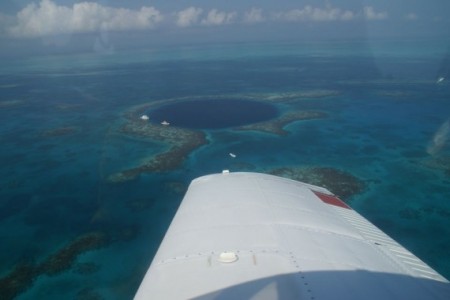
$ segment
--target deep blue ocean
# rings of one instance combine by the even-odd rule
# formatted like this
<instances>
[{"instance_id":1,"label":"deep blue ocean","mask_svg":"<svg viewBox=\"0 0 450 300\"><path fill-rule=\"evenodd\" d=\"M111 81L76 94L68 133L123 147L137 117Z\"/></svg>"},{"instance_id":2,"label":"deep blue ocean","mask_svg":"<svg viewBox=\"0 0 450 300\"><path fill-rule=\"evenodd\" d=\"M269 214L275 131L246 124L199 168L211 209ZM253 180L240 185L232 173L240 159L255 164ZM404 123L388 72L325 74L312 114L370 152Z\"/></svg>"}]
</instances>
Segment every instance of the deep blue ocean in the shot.
<instances>
[{"instance_id":1,"label":"deep blue ocean","mask_svg":"<svg viewBox=\"0 0 450 300\"><path fill-rule=\"evenodd\" d=\"M450 66L449 45L441 41L359 41L233 44L122 51L107 55L93 53L31 57L2 63L0 69L0 298L13 299L132 299L191 180L199 176L224 170L266 172L281 168L332 168L350 174L365 184L363 189L344 200L356 210L446 277L450 279ZM176 169L143 172L131 180L116 183L109 180L111 174L139 166L167 148L163 141L129 135L120 130L129 111L138 105L169 102L175 99L245 99L251 96L252 100L286 98L285 102L269 102L278 114L294 109L323 112L327 117L291 122L284 127L286 134L236 130L232 127L210 126L198 130L205 134L207 143L192 150ZM238 157L229 157L230 151Z\"/></svg>"}]
</instances>

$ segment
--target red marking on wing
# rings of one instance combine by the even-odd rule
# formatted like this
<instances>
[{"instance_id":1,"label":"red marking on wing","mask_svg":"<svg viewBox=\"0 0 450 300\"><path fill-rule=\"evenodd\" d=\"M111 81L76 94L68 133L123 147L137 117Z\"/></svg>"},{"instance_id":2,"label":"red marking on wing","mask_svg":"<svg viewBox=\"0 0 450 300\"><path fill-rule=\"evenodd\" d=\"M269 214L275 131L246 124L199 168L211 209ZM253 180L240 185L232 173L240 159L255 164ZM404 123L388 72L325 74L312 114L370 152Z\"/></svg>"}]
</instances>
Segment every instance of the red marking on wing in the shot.
<instances>
[{"instance_id":1,"label":"red marking on wing","mask_svg":"<svg viewBox=\"0 0 450 300\"><path fill-rule=\"evenodd\" d=\"M314 194L325 203L349 209L351 209L351 207L350 207L342 201L342 200L335 196L322 193L315 191L313 191Z\"/></svg>"}]
</instances>

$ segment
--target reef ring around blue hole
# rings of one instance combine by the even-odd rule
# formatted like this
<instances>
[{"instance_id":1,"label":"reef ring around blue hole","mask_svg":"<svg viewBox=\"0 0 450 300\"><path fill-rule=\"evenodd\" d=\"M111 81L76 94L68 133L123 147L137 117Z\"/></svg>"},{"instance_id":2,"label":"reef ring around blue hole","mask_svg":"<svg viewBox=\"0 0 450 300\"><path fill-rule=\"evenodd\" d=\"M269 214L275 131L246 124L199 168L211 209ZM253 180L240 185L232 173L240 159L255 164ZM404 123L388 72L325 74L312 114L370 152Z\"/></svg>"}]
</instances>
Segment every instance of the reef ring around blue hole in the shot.
<instances>
[{"instance_id":1,"label":"reef ring around blue hole","mask_svg":"<svg viewBox=\"0 0 450 300\"><path fill-rule=\"evenodd\" d=\"M278 117L278 110L274 105L267 103L252 100L236 99L212 99L186 100L174 103L163 105L148 112L151 123L160 123L164 121L168 122L174 126L195 129L217 129L241 126L269 120Z\"/></svg>"}]
</instances>

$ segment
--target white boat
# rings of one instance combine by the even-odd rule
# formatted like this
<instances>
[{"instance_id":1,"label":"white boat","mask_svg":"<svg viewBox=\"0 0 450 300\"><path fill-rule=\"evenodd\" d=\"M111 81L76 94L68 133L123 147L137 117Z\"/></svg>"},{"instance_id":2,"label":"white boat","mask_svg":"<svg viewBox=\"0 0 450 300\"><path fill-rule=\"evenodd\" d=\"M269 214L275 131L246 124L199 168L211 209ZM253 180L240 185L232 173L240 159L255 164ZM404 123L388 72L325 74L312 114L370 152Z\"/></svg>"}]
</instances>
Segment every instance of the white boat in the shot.
<instances>
[{"instance_id":1,"label":"white boat","mask_svg":"<svg viewBox=\"0 0 450 300\"><path fill-rule=\"evenodd\" d=\"M171 124L165 120L162 122L161 121L161 125L167 126Z\"/></svg>"},{"instance_id":2,"label":"white boat","mask_svg":"<svg viewBox=\"0 0 450 300\"><path fill-rule=\"evenodd\" d=\"M142 120L149 120L149 117L148 116L144 114L145 115L143 115L139 118Z\"/></svg>"},{"instance_id":3,"label":"white boat","mask_svg":"<svg viewBox=\"0 0 450 300\"><path fill-rule=\"evenodd\" d=\"M441 83L446 79L444 77L440 77L439 79L438 77L437 83Z\"/></svg>"},{"instance_id":4,"label":"white boat","mask_svg":"<svg viewBox=\"0 0 450 300\"><path fill-rule=\"evenodd\" d=\"M237 157L236 156L236 154L230 152L229 155L233 158Z\"/></svg>"}]
</instances>

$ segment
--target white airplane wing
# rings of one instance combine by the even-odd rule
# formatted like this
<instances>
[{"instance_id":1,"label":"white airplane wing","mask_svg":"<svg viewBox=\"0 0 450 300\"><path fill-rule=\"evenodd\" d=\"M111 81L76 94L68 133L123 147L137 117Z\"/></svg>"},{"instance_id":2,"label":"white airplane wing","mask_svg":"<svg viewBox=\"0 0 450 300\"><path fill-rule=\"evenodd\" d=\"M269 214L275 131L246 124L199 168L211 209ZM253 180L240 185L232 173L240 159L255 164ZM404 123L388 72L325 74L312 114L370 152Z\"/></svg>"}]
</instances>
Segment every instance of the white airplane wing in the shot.
<instances>
[{"instance_id":1,"label":"white airplane wing","mask_svg":"<svg viewBox=\"0 0 450 300\"><path fill-rule=\"evenodd\" d=\"M450 299L450 283L430 267L324 188L270 175L254 173L225 173L200 177L193 180L135 297L136 300L147 299L401 299Z\"/></svg>"}]
</instances>

